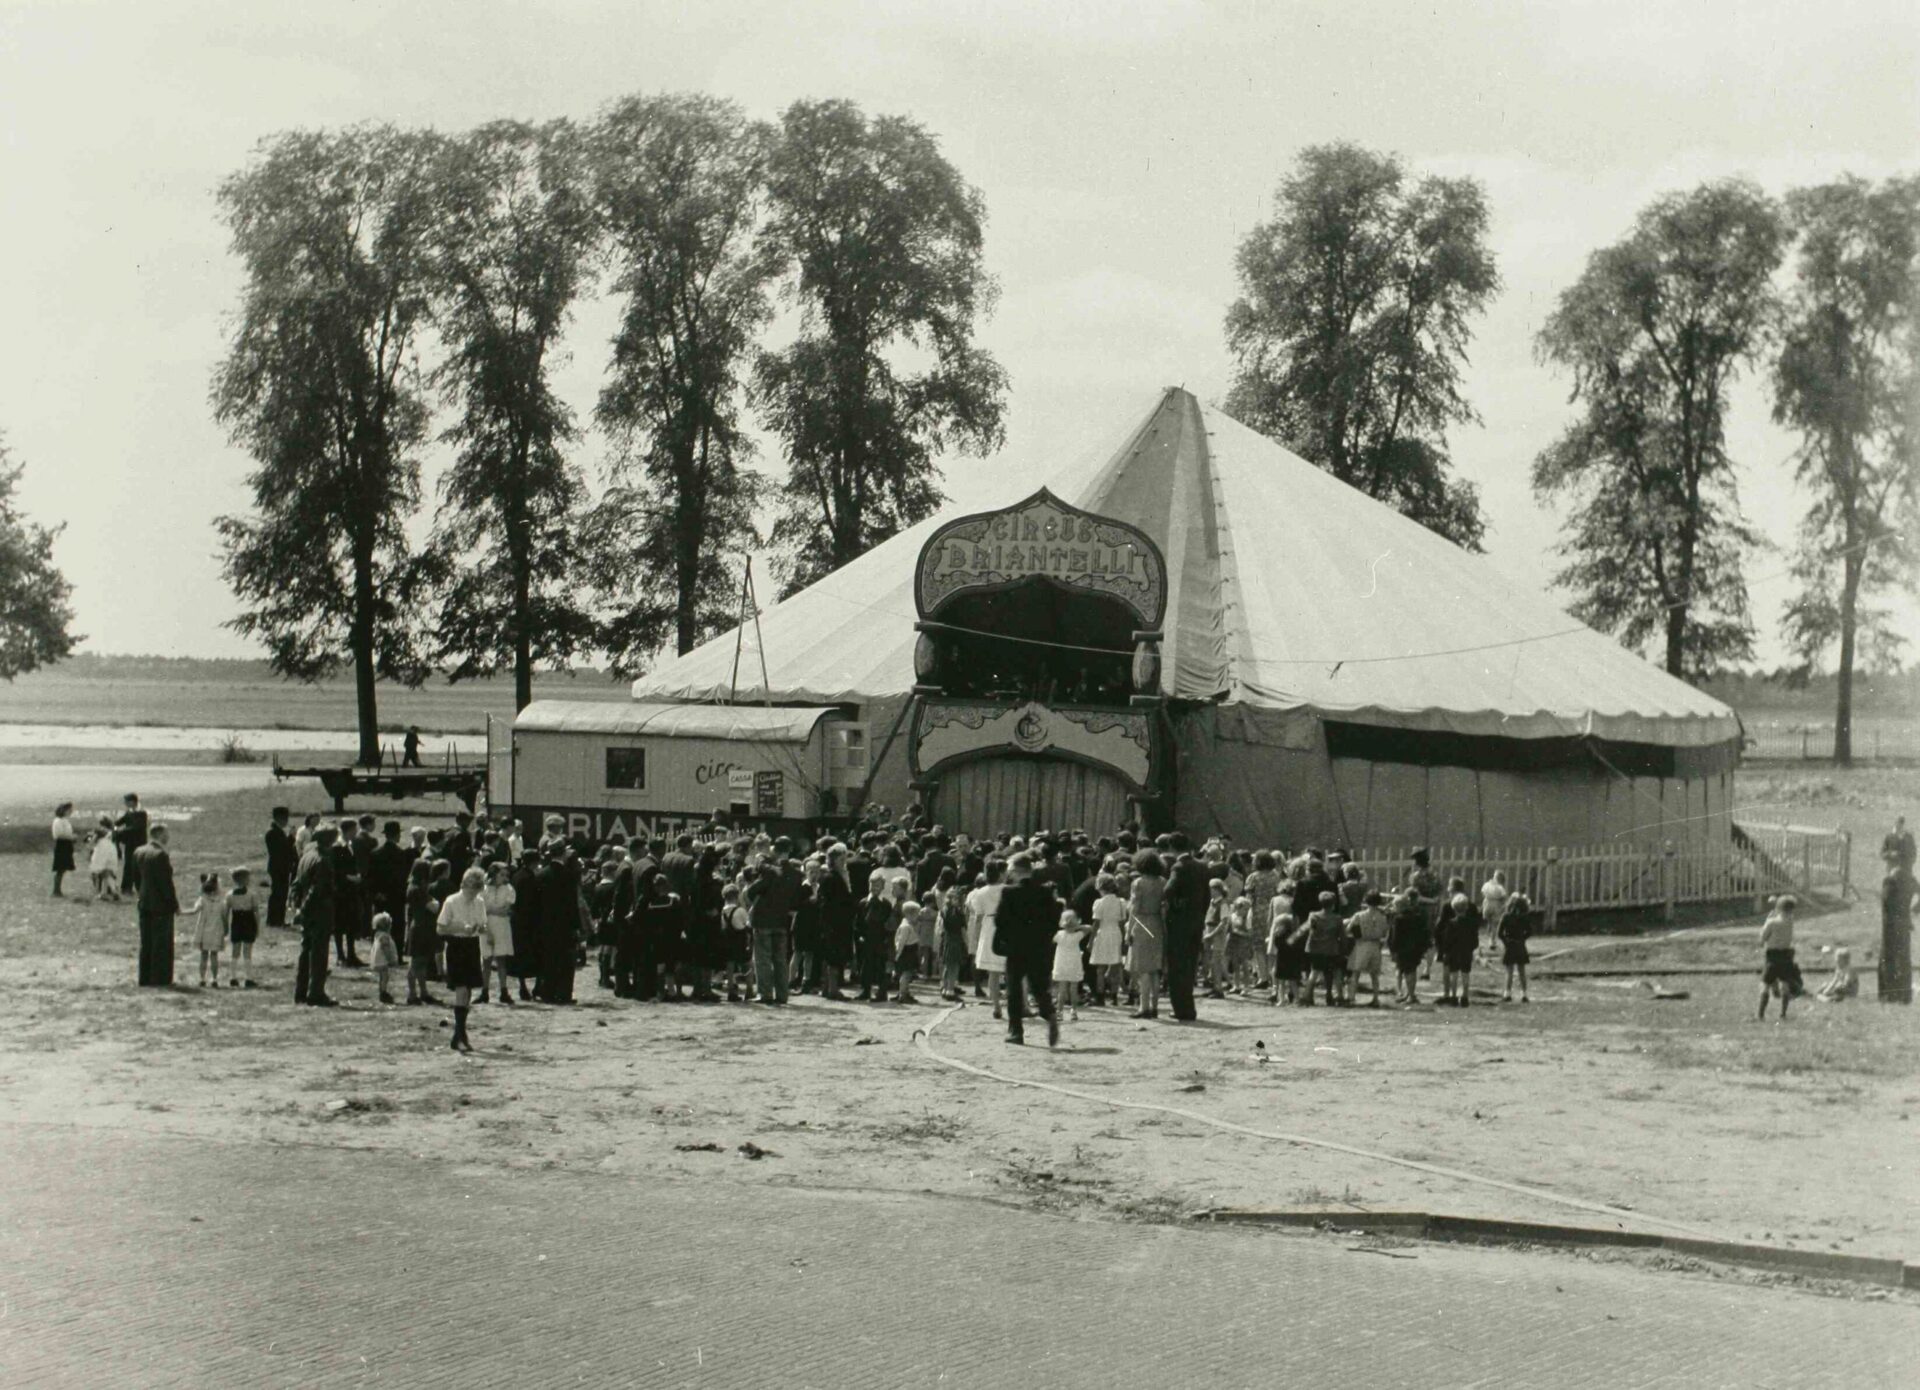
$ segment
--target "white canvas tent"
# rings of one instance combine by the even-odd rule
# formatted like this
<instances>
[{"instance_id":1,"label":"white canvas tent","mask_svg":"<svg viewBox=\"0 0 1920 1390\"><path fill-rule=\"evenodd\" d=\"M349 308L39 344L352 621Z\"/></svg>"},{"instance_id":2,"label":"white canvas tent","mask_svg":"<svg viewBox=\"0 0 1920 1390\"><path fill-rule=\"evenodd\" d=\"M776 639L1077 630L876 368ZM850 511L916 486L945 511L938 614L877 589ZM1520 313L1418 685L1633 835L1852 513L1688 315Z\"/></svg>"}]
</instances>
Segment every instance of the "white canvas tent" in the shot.
<instances>
[{"instance_id":1,"label":"white canvas tent","mask_svg":"<svg viewBox=\"0 0 1920 1390\"><path fill-rule=\"evenodd\" d=\"M1723 842L1740 726L1732 711L1570 618L1542 594L1517 589L1483 558L1462 550L1192 397L1169 388L1109 459L1056 476L1032 470L1059 499L1142 530L1165 555L1168 593L1160 683L1174 743L1169 820L1191 831L1226 830L1243 843L1591 844L1618 838ZM894 805L907 798L905 758L886 747L914 688L915 566L922 544L951 514L925 521L762 614L761 639L775 703L849 706L865 720L876 757L871 794ZM635 682L636 700L708 702L727 698L735 641L730 631ZM757 662L737 699L762 699Z\"/></svg>"}]
</instances>

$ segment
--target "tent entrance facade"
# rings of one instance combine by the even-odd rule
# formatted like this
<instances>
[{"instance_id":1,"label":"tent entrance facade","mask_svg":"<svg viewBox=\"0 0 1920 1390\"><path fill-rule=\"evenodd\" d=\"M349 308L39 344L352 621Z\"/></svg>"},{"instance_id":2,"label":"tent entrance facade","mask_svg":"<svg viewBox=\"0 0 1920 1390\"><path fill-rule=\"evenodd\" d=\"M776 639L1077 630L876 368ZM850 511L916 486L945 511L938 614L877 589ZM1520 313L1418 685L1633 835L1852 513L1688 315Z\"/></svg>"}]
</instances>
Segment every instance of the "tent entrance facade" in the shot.
<instances>
[{"instance_id":1,"label":"tent entrance facade","mask_svg":"<svg viewBox=\"0 0 1920 1390\"><path fill-rule=\"evenodd\" d=\"M916 565L917 640L910 759L913 784L938 825L975 835L1043 827L1104 833L1146 819L1161 790L1159 629L1166 603L1166 566L1156 543L1135 527L1070 506L1043 490L1007 509L958 518L930 534Z\"/></svg>"},{"instance_id":2,"label":"tent entrance facade","mask_svg":"<svg viewBox=\"0 0 1920 1390\"><path fill-rule=\"evenodd\" d=\"M1085 827L1097 831L1109 830L1131 818L1130 788L1120 777L1105 768L1072 760L1012 755L980 758L955 767L940 779L927 806L932 820L951 832L983 837L1009 830Z\"/></svg>"}]
</instances>

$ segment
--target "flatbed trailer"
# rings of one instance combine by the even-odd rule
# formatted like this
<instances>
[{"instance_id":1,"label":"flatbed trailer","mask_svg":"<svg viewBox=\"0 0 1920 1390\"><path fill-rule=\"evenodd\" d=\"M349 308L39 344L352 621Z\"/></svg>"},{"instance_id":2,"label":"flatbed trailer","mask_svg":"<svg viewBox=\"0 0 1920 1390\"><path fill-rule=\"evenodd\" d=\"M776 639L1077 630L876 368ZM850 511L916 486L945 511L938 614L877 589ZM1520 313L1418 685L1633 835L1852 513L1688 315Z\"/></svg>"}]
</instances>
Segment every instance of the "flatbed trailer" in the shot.
<instances>
[{"instance_id":1,"label":"flatbed trailer","mask_svg":"<svg viewBox=\"0 0 1920 1390\"><path fill-rule=\"evenodd\" d=\"M319 780L332 799L335 814L343 814L348 796L388 796L395 800L431 796L457 796L471 813L475 811L488 776L485 761L463 763L455 757L433 766L403 766L388 762L374 767L346 764L288 765L274 759L273 770L276 779L312 778Z\"/></svg>"}]
</instances>

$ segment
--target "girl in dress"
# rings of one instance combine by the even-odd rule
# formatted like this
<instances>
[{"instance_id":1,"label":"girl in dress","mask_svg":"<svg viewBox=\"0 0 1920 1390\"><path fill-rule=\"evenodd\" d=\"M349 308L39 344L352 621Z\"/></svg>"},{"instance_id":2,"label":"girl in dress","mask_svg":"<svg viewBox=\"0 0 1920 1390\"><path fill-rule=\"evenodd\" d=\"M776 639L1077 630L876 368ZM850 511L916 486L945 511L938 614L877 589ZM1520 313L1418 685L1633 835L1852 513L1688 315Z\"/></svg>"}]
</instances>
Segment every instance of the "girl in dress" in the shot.
<instances>
[{"instance_id":1,"label":"girl in dress","mask_svg":"<svg viewBox=\"0 0 1920 1390\"><path fill-rule=\"evenodd\" d=\"M1514 893L1502 902L1500 921L1496 934L1503 947L1503 963L1506 968L1506 989L1504 998L1510 1002L1513 997L1513 983L1517 972L1523 1002L1528 1002L1527 969L1530 959L1527 942L1531 932L1530 903L1524 894Z\"/></svg>"},{"instance_id":2,"label":"girl in dress","mask_svg":"<svg viewBox=\"0 0 1920 1390\"><path fill-rule=\"evenodd\" d=\"M1055 948L1052 972L1056 1013L1077 1022L1078 1018L1076 1000L1084 972L1080 944L1085 928L1075 911L1068 909L1062 913L1053 939Z\"/></svg>"},{"instance_id":3,"label":"girl in dress","mask_svg":"<svg viewBox=\"0 0 1920 1390\"><path fill-rule=\"evenodd\" d=\"M1126 902L1118 896L1118 881L1112 874L1102 873L1096 880L1097 897L1093 911L1095 930L1089 960L1093 973L1093 1003L1117 1003L1121 995L1121 966L1128 910Z\"/></svg>"},{"instance_id":4,"label":"girl in dress","mask_svg":"<svg viewBox=\"0 0 1920 1390\"><path fill-rule=\"evenodd\" d=\"M508 972L514 961L515 941L512 929L512 914L516 901L516 890L509 881L510 865L503 861L493 864L484 895L487 915L487 929L484 944L487 965L498 974L501 1003L508 1005L514 1004L508 985ZM483 978L480 1002L489 1003L488 985Z\"/></svg>"},{"instance_id":5,"label":"girl in dress","mask_svg":"<svg viewBox=\"0 0 1920 1390\"><path fill-rule=\"evenodd\" d=\"M960 1001L962 977L968 963L967 938L968 914L960 891L956 885L954 871L950 869L941 869L936 890L940 906L939 955L942 970L941 983L941 997L950 1002Z\"/></svg>"},{"instance_id":6,"label":"girl in dress","mask_svg":"<svg viewBox=\"0 0 1920 1390\"><path fill-rule=\"evenodd\" d=\"M195 923L193 933L200 960L199 985L206 988L210 974L213 987L218 988L218 966L221 952L226 942L224 912L220 896L220 882L217 874L206 874L200 878L200 895L188 910Z\"/></svg>"},{"instance_id":7,"label":"girl in dress","mask_svg":"<svg viewBox=\"0 0 1920 1390\"><path fill-rule=\"evenodd\" d=\"M920 955L920 913L925 909L911 902L907 895L911 885L896 879L888 883L891 902L897 914L897 923L893 941L894 969L896 977L896 1002L904 1004L918 1003L910 988L918 970Z\"/></svg>"},{"instance_id":8,"label":"girl in dress","mask_svg":"<svg viewBox=\"0 0 1920 1390\"><path fill-rule=\"evenodd\" d=\"M395 1003L389 988L391 972L398 963L398 949L392 933L393 921L391 914L381 911L375 915L372 924L372 955L369 963L376 976L379 1002L390 1005Z\"/></svg>"},{"instance_id":9,"label":"girl in dress","mask_svg":"<svg viewBox=\"0 0 1920 1390\"><path fill-rule=\"evenodd\" d=\"M415 860L410 870L406 896L407 909L408 1005L439 1003L428 991L427 984L433 973L438 946L435 923L439 908L432 890L433 861L423 858Z\"/></svg>"},{"instance_id":10,"label":"girl in dress","mask_svg":"<svg viewBox=\"0 0 1920 1390\"><path fill-rule=\"evenodd\" d=\"M256 988L251 972L253 947L258 938L260 915L259 903L251 888L251 874L248 868L241 866L231 870L232 889L222 903L225 934L230 946L231 960L229 987Z\"/></svg>"},{"instance_id":11,"label":"girl in dress","mask_svg":"<svg viewBox=\"0 0 1920 1390\"><path fill-rule=\"evenodd\" d=\"M986 883L975 890L968 900L969 915L976 921L976 945L974 961L976 968L987 976L989 996L995 1020L1002 1018L1001 990L1006 966L1005 959L994 952L993 943L996 921L1006 868L1006 861L996 856L988 860L985 867Z\"/></svg>"},{"instance_id":12,"label":"girl in dress","mask_svg":"<svg viewBox=\"0 0 1920 1390\"><path fill-rule=\"evenodd\" d=\"M113 902L120 901L119 883L123 874L119 848L113 836L113 825L111 819L103 814L91 836L90 872L95 898Z\"/></svg>"},{"instance_id":13,"label":"girl in dress","mask_svg":"<svg viewBox=\"0 0 1920 1390\"><path fill-rule=\"evenodd\" d=\"M1139 1007L1131 1016L1135 1018L1156 1018L1166 932L1164 915L1165 869L1159 855L1151 850L1143 850L1137 855L1135 863L1136 874L1130 891L1128 929L1129 933L1128 972L1139 995Z\"/></svg>"},{"instance_id":14,"label":"girl in dress","mask_svg":"<svg viewBox=\"0 0 1920 1390\"><path fill-rule=\"evenodd\" d=\"M66 874L76 869L76 833L71 820L74 805L70 802L64 802L56 807L51 827L53 846L53 881L51 897L63 897L63 879Z\"/></svg>"}]
</instances>

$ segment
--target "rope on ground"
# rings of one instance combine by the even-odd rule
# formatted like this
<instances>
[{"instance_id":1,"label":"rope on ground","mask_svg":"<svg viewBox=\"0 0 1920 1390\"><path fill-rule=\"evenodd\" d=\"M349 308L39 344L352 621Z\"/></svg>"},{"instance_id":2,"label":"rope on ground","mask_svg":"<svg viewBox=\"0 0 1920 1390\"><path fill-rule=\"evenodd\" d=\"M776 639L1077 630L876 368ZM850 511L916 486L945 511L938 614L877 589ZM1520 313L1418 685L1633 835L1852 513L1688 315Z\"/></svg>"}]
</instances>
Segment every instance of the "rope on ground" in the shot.
<instances>
[{"instance_id":1,"label":"rope on ground","mask_svg":"<svg viewBox=\"0 0 1920 1390\"><path fill-rule=\"evenodd\" d=\"M1257 1129L1171 1105L1097 1095L1055 1083L1007 1076L936 1052L932 1044L932 1031L966 1005L957 1004L945 1010L929 1024L915 1029L911 1040L929 1059L956 1070L1011 1086L1042 1091L1105 1106L1170 1115L1232 1133L1265 1140L1333 1152L1502 1191L1623 1221L1652 1224L1701 1238L1716 1239L1712 1233L1663 1218L1560 1194L1549 1190L1307 1136Z\"/></svg>"}]
</instances>

